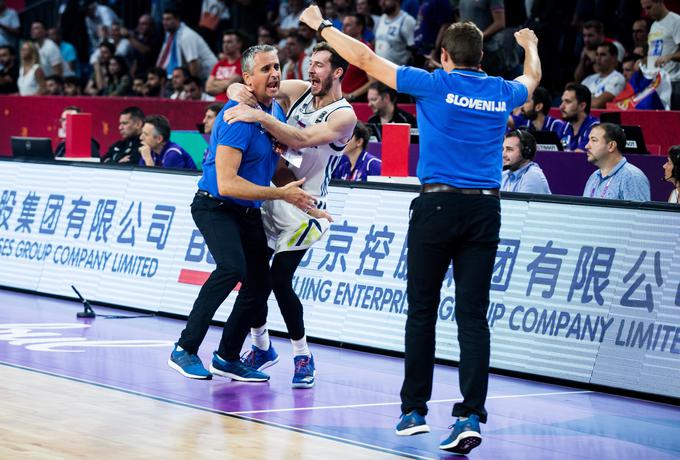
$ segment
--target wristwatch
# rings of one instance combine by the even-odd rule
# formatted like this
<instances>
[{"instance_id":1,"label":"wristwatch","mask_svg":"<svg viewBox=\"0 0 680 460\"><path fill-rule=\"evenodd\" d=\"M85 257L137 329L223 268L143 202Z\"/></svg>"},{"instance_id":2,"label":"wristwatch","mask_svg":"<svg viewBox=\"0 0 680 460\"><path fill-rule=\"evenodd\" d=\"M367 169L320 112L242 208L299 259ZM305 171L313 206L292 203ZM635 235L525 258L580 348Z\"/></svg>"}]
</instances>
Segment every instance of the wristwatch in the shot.
<instances>
[{"instance_id":1,"label":"wristwatch","mask_svg":"<svg viewBox=\"0 0 680 460\"><path fill-rule=\"evenodd\" d=\"M328 19L323 19L317 29L317 32L320 36L321 35L322 30L328 27L332 27L333 26L332 22Z\"/></svg>"}]
</instances>

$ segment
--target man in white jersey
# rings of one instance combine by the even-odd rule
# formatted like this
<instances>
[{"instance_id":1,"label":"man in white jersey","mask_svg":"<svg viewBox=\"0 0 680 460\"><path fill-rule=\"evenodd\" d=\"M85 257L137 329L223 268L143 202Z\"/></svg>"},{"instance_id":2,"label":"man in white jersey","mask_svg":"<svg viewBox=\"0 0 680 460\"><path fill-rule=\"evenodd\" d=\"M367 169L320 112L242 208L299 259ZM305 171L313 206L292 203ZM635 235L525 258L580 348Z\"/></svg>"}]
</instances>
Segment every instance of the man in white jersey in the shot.
<instances>
[{"instance_id":1,"label":"man in white jersey","mask_svg":"<svg viewBox=\"0 0 680 460\"><path fill-rule=\"evenodd\" d=\"M283 153L279 169L273 180L274 184L305 178L302 188L316 199L317 207L303 212L295 208L268 201L263 204L263 218L271 249L274 254L271 269L272 287L293 344L294 366L293 388L311 388L315 382L315 369L313 357L306 342L302 304L292 288L292 278L307 249L328 229L330 216L325 212L328 187L332 172L340 161L345 144L351 139L356 122L356 116L352 107L342 96L341 82L348 65L326 42L315 46L310 60L309 81L282 80L279 95L284 97L280 102L287 112L287 123L282 123L263 111L251 106L251 96L246 87L232 84L228 92L229 98L244 102L224 112L224 120L233 123L237 121L260 123L278 142L289 146ZM261 370L278 362L278 356L271 344L266 327L266 308L264 317L254 319L252 330L253 343L250 353L244 358L245 365Z\"/></svg>"}]
</instances>

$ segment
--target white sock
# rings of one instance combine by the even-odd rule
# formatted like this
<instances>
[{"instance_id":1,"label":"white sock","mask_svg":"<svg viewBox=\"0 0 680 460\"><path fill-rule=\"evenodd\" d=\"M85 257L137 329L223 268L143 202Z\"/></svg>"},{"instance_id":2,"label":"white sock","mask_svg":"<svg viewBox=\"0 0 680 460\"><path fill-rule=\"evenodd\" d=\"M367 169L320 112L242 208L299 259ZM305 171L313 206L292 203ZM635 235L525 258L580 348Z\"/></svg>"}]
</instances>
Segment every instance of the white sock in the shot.
<instances>
[{"instance_id":1,"label":"white sock","mask_svg":"<svg viewBox=\"0 0 680 460\"><path fill-rule=\"evenodd\" d=\"M293 356L298 356L302 355L311 356L311 353L307 345L306 336L304 336L298 340L291 340L293 348Z\"/></svg>"},{"instance_id":2,"label":"white sock","mask_svg":"<svg viewBox=\"0 0 680 460\"><path fill-rule=\"evenodd\" d=\"M261 350L265 351L269 350L270 340L266 324L258 328L251 328L251 334L254 347L255 346Z\"/></svg>"}]
</instances>

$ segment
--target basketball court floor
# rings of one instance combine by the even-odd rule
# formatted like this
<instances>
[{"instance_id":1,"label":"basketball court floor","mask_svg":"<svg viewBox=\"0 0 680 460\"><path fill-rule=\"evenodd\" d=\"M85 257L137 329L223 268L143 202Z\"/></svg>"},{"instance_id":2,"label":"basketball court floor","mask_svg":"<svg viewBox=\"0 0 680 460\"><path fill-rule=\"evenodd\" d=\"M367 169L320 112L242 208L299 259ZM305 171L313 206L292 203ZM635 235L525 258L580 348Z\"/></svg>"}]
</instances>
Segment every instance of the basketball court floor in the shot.
<instances>
[{"instance_id":1,"label":"basketball court floor","mask_svg":"<svg viewBox=\"0 0 680 460\"><path fill-rule=\"evenodd\" d=\"M317 368L317 385L311 390L293 390L290 385L293 370L290 341L272 338L282 361L265 371L272 376L267 383L240 383L217 377L207 382L184 378L166 365L172 345L183 328L184 321L160 317L75 319L80 303L0 290L0 458L239 458L298 459L459 458L438 449L438 442L447 436L452 404L459 399L456 367L436 366L433 398L427 420L433 432L410 437L398 437L393 433L400 414L399 395L403 369L403 359L312 344ZM487 405L490 420L482 427L483 443L468 456L477 459L649 459L660 460L680 458L680 407L492 374ZM212 326L199 354L207 367L222 330ZM98 314L132 316L138 314L94 306Z\"/></svg>"}]
</instances>

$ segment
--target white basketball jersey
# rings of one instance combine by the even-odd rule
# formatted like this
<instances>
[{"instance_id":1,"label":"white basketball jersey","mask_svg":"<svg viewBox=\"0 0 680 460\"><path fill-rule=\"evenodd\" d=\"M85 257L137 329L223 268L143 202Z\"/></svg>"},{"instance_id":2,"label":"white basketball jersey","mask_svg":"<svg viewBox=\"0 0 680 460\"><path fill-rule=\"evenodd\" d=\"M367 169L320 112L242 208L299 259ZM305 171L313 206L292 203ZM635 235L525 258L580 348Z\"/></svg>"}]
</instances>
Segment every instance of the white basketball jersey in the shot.
<instances>
[{"instance_id":1,"label":"white basketball jersey","mask_svg":"<svg viewBox=\"0 0 680 460\"><path fill-rule=\"evenodd\" d=\"M318 206L321 210L326 208L325 200L322 199L328 194L328 185L333 171L340 161L346 143L335 143L303 148L298 151L302 154L302 162L298 168L289 163L289 168L298 180L303 177L307 179L301 188L314 196L319 202ZM353 110L352 105L343 98L318 109L314 109L311 87L292 105L287 114L287 124L303 129L317 123L325 122L331 114L337 110Z\"/></svg>"}]
</instances>

